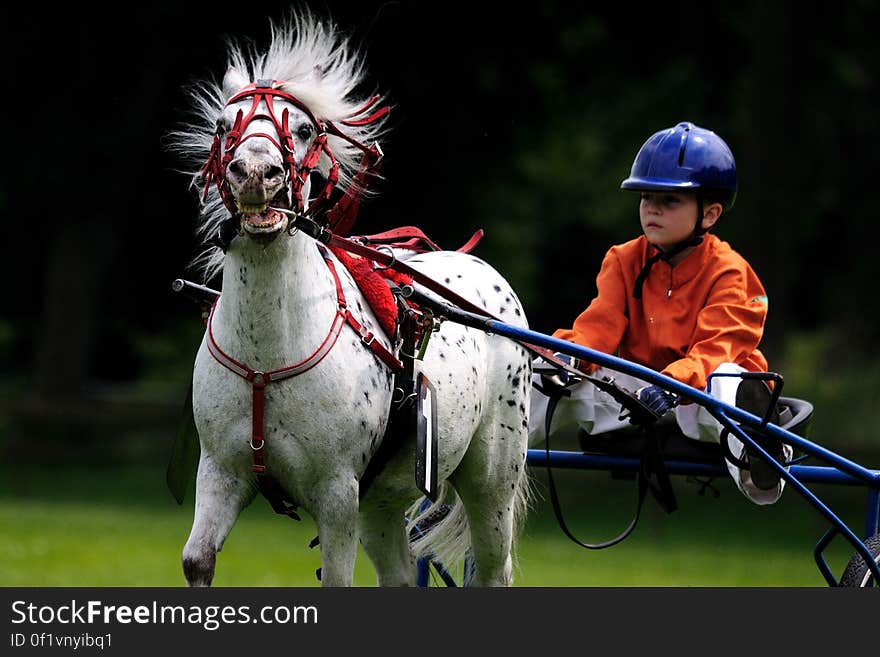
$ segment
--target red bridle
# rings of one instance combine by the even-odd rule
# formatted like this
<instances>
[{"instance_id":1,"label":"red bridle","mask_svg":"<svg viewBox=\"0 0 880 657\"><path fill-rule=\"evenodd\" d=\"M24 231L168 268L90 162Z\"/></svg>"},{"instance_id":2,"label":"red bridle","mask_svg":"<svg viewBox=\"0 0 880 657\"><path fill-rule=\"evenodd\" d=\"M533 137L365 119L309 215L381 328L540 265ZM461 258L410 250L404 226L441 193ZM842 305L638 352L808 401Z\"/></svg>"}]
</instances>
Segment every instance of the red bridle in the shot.
<instances>
[{"instance_id":1,"label":"red bridle","mask_svg":"<svg viewBox=\"0 0 880 657\"><path fill-rule=\"evenodd\" d=\"M245 86L227 101L226 107L247 98L253 99L247 115L240 108L224 142L219 131L215 133L210 153L202 173L205 184L203 198L206 198L211 182L215 183L224 204L232 215L238 214L238 208L226 178L227 167L234 157L236 149L249 138L260 137L267 139L280 151L289 182L294 209L298 214L309 216L330 199L339 177L339 165L327 142L328 133L344 139L362 151L363 155L358 172L345 193L327 212L327 222L336 232L344 234L351 228L361 196L383 155L377 143L368 147L345 134L331 121L318 119L304 103L291 94L281 89L282 82L275 80L259 80ZM284 107L279 120L274 105L275 97L290 103L304 112L316 129L317 135L299 163L296 162L293 137L289 127L289 109ZM307 211L302 194L303 187L324 153L331 162L324 188L310 201ZM340 123L353 127L367 125L380 119L391 110L388 106L381 107L364 116L380 98L376 95ZM250 122L258 118L271 120L275 128L277 137L264 132L244 134ZM265 103L268 113L258 113L261 103Z\"/></svg>"}]
</instances>

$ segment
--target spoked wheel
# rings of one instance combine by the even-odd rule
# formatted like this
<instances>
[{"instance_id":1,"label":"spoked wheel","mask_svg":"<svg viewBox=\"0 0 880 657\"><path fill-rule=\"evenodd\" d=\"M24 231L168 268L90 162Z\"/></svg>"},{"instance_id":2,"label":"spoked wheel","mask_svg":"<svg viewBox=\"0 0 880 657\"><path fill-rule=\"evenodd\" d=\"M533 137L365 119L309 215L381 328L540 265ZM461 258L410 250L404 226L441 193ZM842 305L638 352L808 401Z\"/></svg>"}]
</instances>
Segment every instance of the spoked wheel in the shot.
<instances>
[{"instance_id":1,"label":"spoked wheel","mask_svg":"<svg viewBox=\"0 0 880 657\"><path fill-rule=\"evenodd\" d=\"M844 587L863 587L880 586L880 583L874 581L872 574L861 554L857 553L849 561L840 581L839 586ZM876 534L864 542L873 557L875 563L880 564L880 534Z\"/></svg>"}]
</instances>

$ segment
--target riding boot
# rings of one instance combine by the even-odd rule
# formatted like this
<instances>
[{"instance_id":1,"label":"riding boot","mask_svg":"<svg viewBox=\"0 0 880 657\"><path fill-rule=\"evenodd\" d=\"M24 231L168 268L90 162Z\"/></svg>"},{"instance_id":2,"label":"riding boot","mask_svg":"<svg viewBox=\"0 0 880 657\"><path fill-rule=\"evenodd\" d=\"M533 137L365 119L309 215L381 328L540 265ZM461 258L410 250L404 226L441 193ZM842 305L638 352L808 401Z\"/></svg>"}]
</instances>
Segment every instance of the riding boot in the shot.
<instances>
[{"instance_id":1,"label":"riding boot","mask_svg":"<svg viewBox=\"0 0 880 657\"><path fill-rule=\"evenodd\" d=\"M736 406L761 418L765 417L773 395L764 381L753 379L744 379L738 386L736 396ZM779 485L780 475L752 446L744 445L740 458L749 465L749 477L756 488L767 491L775 489ZM762 448L777 462L784 463L786 459L783 443L780 439L757 430L748 432ZM778 424L779 420L778 408L774 407L769 419L771 423Z\"/></svg>"}]
</instances>

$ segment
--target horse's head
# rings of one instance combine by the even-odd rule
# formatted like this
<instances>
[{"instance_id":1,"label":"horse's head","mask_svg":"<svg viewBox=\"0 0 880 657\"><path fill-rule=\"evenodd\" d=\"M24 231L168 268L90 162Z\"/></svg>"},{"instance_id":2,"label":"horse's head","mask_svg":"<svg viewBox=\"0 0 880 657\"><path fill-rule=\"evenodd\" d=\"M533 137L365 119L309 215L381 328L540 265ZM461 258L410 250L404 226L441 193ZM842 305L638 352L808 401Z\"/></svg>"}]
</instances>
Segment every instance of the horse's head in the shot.
<instances>
[{"instance_id":1,"label":"horse's head","mask_svg":"<svg viewBox=\"0 0 880 657\"><path fill-rule=\"evenodd\" d=\"M379 94L364 98L356 92L364 81L364 66L359 54L331 21L322 21L309 12L292 12L285 21L271 24L271 40L266 50L243 49L234 41L229 42L228 70L221 84L205 81L191 90L198 122L173 133L170 145L198 167L193 173L195 183L202 189L201 220L197 230L209 247L199 259L206 272L215 273L222 265L223 253L236 234L266 240L281 234L290 222L289 215L304 215L339 232L351 226L360 199L377 173L376 165L382 154L378 144L389 108L381 105Z\"/></svg>"},{"instance_id":2,"label":"horse's head","mask_svg":"<svg viewBox=\"0 0 880 657\"><path fill-rule=\"evenodd\" d=\"M284 88L283 83L275 80L258 80L249 84L235 69L230 69L223 80L223 91L229 98L217 121L214 143L205 172L217 183L223 201L230 213L241 216L241 230L255 238L275 237L287 227L287 215L272 208L293 209L298 212L306 212L311 188L311 176L324 152L332 159L326 141L326 129L305 104Z\"/></svg>"}]
</instances>

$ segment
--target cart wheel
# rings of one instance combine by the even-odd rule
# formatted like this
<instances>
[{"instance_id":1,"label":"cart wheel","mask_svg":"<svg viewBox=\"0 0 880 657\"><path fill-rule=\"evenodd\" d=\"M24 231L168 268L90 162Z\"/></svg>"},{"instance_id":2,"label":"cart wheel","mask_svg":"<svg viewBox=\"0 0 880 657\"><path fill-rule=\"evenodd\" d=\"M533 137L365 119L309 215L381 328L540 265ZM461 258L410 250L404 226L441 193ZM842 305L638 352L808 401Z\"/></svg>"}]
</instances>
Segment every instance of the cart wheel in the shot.
<instances>
[{"instance_id":1,"label":"cart wheel","mask_svg":"<svg viewBox=\"0 0 880 657\"><path fill-rule=\"evenodd\" d=\"M861 554L857 553L849 561L840 581L839 586L844 587L861 587L880 586L877 582L874 582L870 571ZM876 563L880 564L880 534L877 534L865 541L865 545L873 556Z\"/></svg>"}]
</instances>

